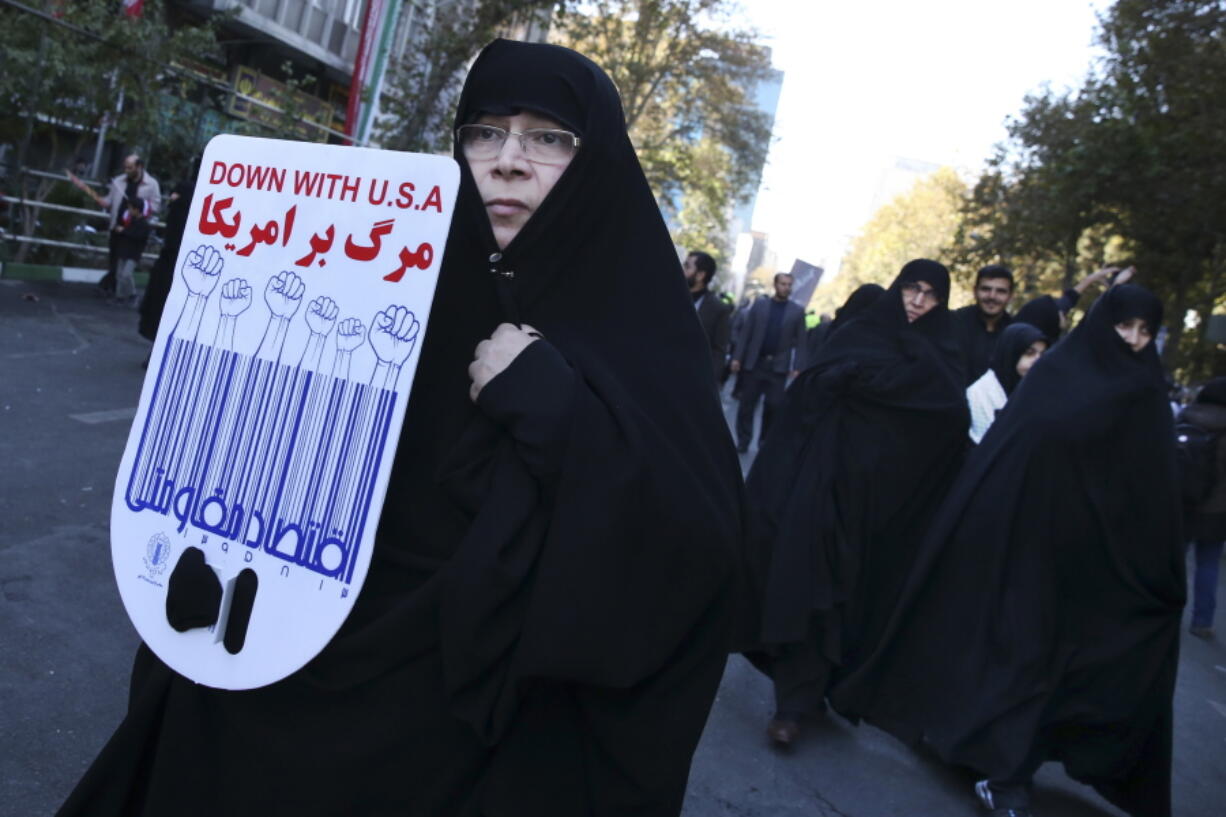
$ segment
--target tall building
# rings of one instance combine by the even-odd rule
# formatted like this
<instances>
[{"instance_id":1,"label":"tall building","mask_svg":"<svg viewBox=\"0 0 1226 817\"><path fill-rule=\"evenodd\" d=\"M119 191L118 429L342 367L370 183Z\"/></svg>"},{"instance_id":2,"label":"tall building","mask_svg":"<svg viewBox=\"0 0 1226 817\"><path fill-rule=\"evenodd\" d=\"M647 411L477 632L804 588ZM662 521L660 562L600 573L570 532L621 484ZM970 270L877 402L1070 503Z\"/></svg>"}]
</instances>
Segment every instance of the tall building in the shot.
<instances>
[{"instance_id":1,"label":"tall building","mask_svg":"<svg viewBox=\"0 0 1226 817\"><path fill-rule=\"evenodd\" d=\"M759 82L755 87L752 94L757 110L768 115L769 127L773 130L774 123L782 88L784 72L771 68L766 78ZM753 196L747 201L735 207L730 223L730 234L735 242L736 236L754 229L753 216L757 199L757 188ZM759 185L764 165L755 169L755 175Z\"/></svg>"},{"instance_id":2,"label":"tall building","mask_svg":"<svg viewBox=\"0 0 1226 817\"><path fill-rule=\"evenodd\" d=\"M776 253L770 249L768 234L761 232L747 231L736 235L735 250L729 270L725 274L722 289L737 298L748 297L755 297L769 289L763 281L751 281L750 276L759 270L768 275L772 275L778 268L778 259Z\"/></svg>"},{"instance_id":3,"label":"tall building","mask_svg":"<svg viewBox=\"0 0 1226 817\"><path fill-rule=\"evenodd\" d=\"M770 259L771 266L775 266L774 253L769 250L769 237L765 232L754 231L753 216L757 200L758 188L749 200L734 207L729 224L730 243L736 248L731 267L726 276L724 288L738 297L742 296L747 276L764 265L764 261ZM784 77L784 72L772 68L766 78L759 82L753 92L756 109L768 115L770 128L773 128ZM754 169L759 188L764 165Z\"/></svg>"}]
</instances>

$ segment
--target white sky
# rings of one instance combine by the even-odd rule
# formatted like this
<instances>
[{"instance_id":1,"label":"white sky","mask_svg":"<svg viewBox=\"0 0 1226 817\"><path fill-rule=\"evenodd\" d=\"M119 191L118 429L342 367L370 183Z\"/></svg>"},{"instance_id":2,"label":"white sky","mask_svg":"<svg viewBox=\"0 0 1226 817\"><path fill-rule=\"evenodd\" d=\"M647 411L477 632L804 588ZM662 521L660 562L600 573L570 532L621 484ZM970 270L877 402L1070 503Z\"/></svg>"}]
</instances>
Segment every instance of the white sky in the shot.
<instances>
[{"instance_id":1,"label":"white sky","mask_svg":"<svg viewBox=\"0 0 1226 817\"><path fill-rule=\"evenodd\" d=\"M785 73L772 145L754 216L754 229L768 233L781 267L787 270L796 256L835 270L848 240L871 215L871 205L882 175L899 157L955 166L973 178L996 143L1005 138L1004 119L1020 110L1024 95L1048 82L1055 90L1078 87L1093 59L1094 11L1110 4L1102 0L882 0L856 3L825 0L741 0L747 23L759 29L773 50L773 64Z\"/></svg>"}]
</instances>

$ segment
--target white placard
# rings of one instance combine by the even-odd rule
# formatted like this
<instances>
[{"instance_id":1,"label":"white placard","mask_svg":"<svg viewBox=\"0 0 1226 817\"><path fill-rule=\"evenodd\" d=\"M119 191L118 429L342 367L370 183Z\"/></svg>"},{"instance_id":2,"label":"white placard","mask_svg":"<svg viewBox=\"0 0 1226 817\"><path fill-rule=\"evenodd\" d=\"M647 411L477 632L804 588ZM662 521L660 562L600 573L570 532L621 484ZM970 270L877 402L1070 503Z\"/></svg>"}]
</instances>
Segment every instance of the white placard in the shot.
<instances>
[{"instance_id":1,"label":"white placard","mask_svg":"<svg viewBox=\"0 0 1226 817\"><path fill-rule=\"evenodd\" d=\"M115 487L111 524L113 566L125 608L144 641L172 668L196 682L219 688L246 689L273 683L303 666L327 644L349 613L366 576L396 444L410 393L458 188L458 167L451 158L223 135L212 139L205 152L170 292ZM199 548L223 589L216 625L178 632L168 624L166 602L174 569L188 548ZM234 604L237 576L254 570L256 591L251 605ZM225 638L249 610L245 639Z\"/></svg>"}]
</instances>

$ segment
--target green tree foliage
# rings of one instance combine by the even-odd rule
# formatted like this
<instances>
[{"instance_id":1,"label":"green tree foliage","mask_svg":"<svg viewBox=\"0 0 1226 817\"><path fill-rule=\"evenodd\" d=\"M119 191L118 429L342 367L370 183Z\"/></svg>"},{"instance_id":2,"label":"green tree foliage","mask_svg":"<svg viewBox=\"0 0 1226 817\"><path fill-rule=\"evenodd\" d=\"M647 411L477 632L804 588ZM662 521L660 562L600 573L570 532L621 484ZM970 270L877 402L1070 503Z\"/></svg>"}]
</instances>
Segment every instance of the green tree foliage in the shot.
<instances>
[{"instance_id":1,"label":"green tree foliage","mask_svg":"<svg viewBox=\"0 0 1226 817\"><path fill-rule=\"evenodd\" d=\"M199 58L217 49L211 26L171 26L162 0L145 0L143 15L133 19L121 14L116 3L99 0L47 3L59 24L9 6L0 9L0 94L10 115L4 119L0 136L13 143L36 142L44 155L50 153L49 168L78 154L96 138L98 125L106 121L112 139L147 149L173 142L178 131L191 130L188 114L179 122L176 107L165 100L185 97L194 91L199 81L173 63Z\"/></svg>"},{"instance_id":2,"label":"green tree foliage","mask_svg":"<svg viewBox=\"0 0 1226 817\"><path fill-rule=\"evenodd\" d=\"M865 283L890 284L907 261L917 258L945 259L958 231L963 203L969 192L966 185L952 168L942 168L916 182L910 190L897 196L877 211L854 239L836 277L818 288L811 305L820 313L833 313L854 289ZM954 268L955 279L951 300L955 306L970 300L967 271Z\"/></svg>"},{"instance_id":3,"label":"green tree foliage","mask_svg":"<svg viewBox=\"0 0 1226 817\"><path fill-rule=\"evenodd\" d=\"M1126 253L1139 269L1139 281L1159 294L1167 304L1167 361L1191 378L1200 378L1222 363L1222 356L1205 343L1203 333L1213 309L1222 309L1226 277L1226 112L1220 103L1226 90L1226 4L1220 0L1120 0L1100 17L1099 40L1107 55L1098 71L1075 93L1055 94L1049 91L1030 97L1009 127L1010 138L974 189L958 241L959 256L966 261L1000 260L1028 270L1031 277L1050 276L1054 266L1064 283Z\"/></svg>"},{"instance_id":4,"label":"green tree foliage","mask_svg":"<svg viewBox=\"0 0 1226 817\"><path fill-rule=\"evenodd\" d=\"M1094 201L1095 171L1084 162L1081 131L1094 115L1082 99L1044 95L1027 97L1023 114L1007 123L1015 153L1000 146L966 201L951 259L961 268L975 269L990 263L1004 263L1014 268L1019 278L1018 288L1023 295L1068 287L1079 272L1079 244L1082 235L1091 225L1104 222L1110 214Z\"/></svg>"},{"instance_id":5,"label":"green tree foliage","mask_svg":"<svg viewBox=\"0 0 1226 817\"><path fill-rule=\"evenodd\" d=\"M736 6L729 0L591 0L559 15L551 32L551 40L580 51L605 68L619 89L631 137L648 179L663 208L675 216L680 228L674 239L690 248L702 247L719 258L728 258L727 227L733 204L753 196L770 142L769 116L756 109L751 94L769 72L769 55L754 31L735 27Z\"/></svg>"},{"instance_id":6,"label":"green tree foliage","mask_svg":"<svg viewBox=\"0 0 1226 817\"><path fill-rule=\"evenodd\" d=\"M172 67L172 62L205 54L216 47L211 27L170 26L162 0L145 0L143 15L134 19L121 14L119 4L98 0L46 3L47 17L8 6L0 7L0 97L8 114L0 125L0 140L17 146L17 164L57 172L83 158L91 158L101 125L106 124L109 138L147 153L186 154L185 136L193 133L197 110L175 104L193 91L197 83L186 71ZM21 197L42 202L68 192L66 183L22 174L14 186ZM34 208L23 208L21 232L29 236L37 220Z\"/></svg>"}]
</instances>

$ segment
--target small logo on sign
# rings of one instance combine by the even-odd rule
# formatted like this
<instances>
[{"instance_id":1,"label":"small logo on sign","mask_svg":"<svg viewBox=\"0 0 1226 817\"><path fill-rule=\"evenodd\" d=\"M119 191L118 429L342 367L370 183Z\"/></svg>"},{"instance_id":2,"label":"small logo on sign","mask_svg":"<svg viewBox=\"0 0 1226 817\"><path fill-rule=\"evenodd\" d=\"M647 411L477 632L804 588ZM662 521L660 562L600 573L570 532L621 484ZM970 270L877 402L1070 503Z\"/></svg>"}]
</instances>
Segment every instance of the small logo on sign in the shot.
<instances>
[{"instance_id":1,"label":"small logo on sign","mask_svg":"<svg viewBox=\"0 0 1226 817\"><path fill-rule=\"evenodd\" d=\"M171 550L171 542L164 533L157 533L148 542L144 560L146 569L150 577L156 577L164 572L169 562Z\"/></svg>"}]
</instances>

